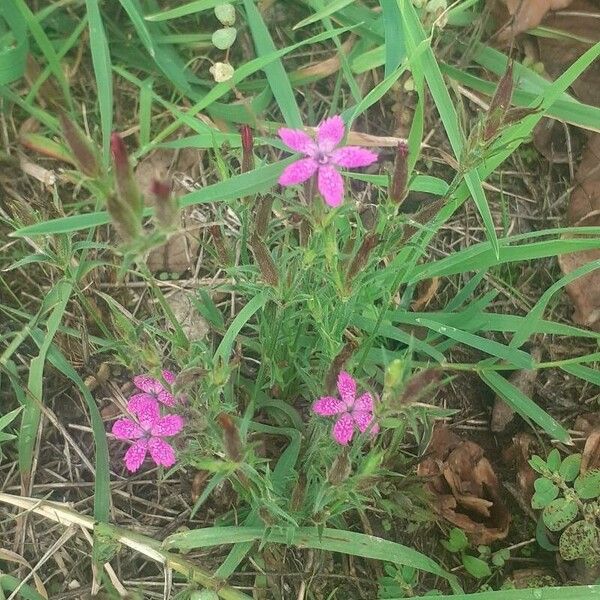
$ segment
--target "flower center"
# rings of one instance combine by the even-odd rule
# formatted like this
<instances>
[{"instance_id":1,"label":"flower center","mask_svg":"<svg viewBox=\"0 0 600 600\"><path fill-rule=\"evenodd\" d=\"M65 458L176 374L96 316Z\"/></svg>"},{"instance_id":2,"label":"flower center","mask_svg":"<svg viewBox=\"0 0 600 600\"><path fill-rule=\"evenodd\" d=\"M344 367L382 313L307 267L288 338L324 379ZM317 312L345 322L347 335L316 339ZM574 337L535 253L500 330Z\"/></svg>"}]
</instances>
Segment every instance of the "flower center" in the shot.
<instances>
[{"instance_id":1,"label":"flower center","mask_svg":"<svg viewBox=\"0 0 600 600\"><path fill-rule=\"evenodd\" d=\"M319 152L315 155L315 159L319 165L324 165L328 164L329 160L329 156L323 152Z\"/></svg>"}]
</instances>

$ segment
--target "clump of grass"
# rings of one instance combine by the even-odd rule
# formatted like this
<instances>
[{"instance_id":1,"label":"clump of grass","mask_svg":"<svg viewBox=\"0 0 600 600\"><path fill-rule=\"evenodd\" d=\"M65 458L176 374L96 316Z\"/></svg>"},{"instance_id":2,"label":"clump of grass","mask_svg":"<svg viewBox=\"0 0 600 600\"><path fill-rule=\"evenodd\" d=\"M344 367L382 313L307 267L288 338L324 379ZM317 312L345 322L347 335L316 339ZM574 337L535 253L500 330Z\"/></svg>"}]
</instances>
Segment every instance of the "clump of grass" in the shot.
<instances>
[{"instance_id":1,"label":"clump of grass","mask_svg":"<svg viewBox=\"0 0 600 600\"><path fill-rule=\"evenodd\" d=\"M477 15L475 2L463 2L446 11L417 10L409 0L386 2L376 12L357 2L303 2L297 24L247 0L235 4L237 36L228 48L206 50L206 65L195 54L218 25L211 12L217 2L194 2L164 10L124 0L114 14L99 2L27 5L21 0L11 0L3 16L14 37L26 30L43 66L27 92L11 68L12 85L1 88L6 132L37 153L31 158L54 172L52 207L39 203L33 212L10 185L15 205L2 212L3 225L11 234L1 309L9 326L2 333L2 389L21 410L15 450L2 436L3 451L16 461L6 477L15 495L1 494L0 501L27 511L17 517L16 549L25 555L25 519L37 515L94 532L92 562L77 572L86 585L119 591L138 556L119 563L120 544L178 573L182 597L194 597L200 585L227 599L247 598L248 576L258 591L279 574L300 598L315 579L319 597L329 597L338 588L355 596L364 584L373 595L380 581L409 593L477 591L480 582L450 573L430 531L435 518L413 468L425 454L435 419L450 419L458 410L436 405L436 394L458 373L480 379L541 433L566 445L572 441L566 426L502 375L514 369L558 370L596 385L596 334L546 317L565 284L597 267L594 262L558 280L517 314L497 311L495 292L484 286L506 268L600 246L595 228L578 228L579 238L568 238L563 226L511 235L502 229L501 209L485 188L545 114L591 127L598 110L575 102L563 92L600 54L594 45L552 84L485 45L473 60L500 76L497 86L439 58L438 48ZM145 204L132 168L155 149L199 152L202 183L178 197L172 193L182 178L157 179ZM199 259L182 279L163 282L148 268L148 253L160 245L168 252L191 209L200 212ZM413 118L406 139L397 139L379 117L410 72ZM530 339L565 335L583 346L582 353L536 363L527 348ZM493 96L489 106L470 127L448 80ZM170 301L171 288L191 289L192 320L205 320L208 334L194 337ZM470 215L478 227L475 241L444 247L445 228L454 214ZM38 487L52 491L56 471L74 494L75 509L36 499ZM325 51L338 60L336 71L313 69L306 80L305 54ZM75 416L63 415L49 396L57 382L68 383ZM0 588L38 597L23 573L21 580L0 575ZM68 446L66 464L51 465L47 450L56 444L52 425ZM209 63L226 61L236 65L230 79L210 81ZM425 282L444 280L438 297L417 301ZM193 479L195 502L182 501L174 486L187 487ZM398 149L389 175L383 169L384 147ZM403 212L419 192L429 198L414 214ZM441 147L428 150L425 125L434 127ZM437 177L428 168L436 155L447 157ZM25 295L16 274L36 283ZM27 119L36 120L36 132L16 128ZM329 552L336 556L329 572L320 568ZM133 135L131 145L113 131L116 127ZM415 391L415 381L428 381L433 368L432 385ZM121 439L132 441L123 465ZM501 586L503 571L498 568L490 585ZM307 560L307 574L288 565ZM140 508L136 520L122 496ZM91 369L94 355L109 366ZM343 43L355 39L351 53L342 52ZM171 519L188 530L164 528ZM71 86L62 65L72 64ZM134 532L141 525L151 530L149 536ZM83 463L72 470L73 451ZM9 163L15 147L5 148ZM159 468L145 461L147 451ZM183 555L201 551L203 559Z\"/></svg>"}]
</instances>

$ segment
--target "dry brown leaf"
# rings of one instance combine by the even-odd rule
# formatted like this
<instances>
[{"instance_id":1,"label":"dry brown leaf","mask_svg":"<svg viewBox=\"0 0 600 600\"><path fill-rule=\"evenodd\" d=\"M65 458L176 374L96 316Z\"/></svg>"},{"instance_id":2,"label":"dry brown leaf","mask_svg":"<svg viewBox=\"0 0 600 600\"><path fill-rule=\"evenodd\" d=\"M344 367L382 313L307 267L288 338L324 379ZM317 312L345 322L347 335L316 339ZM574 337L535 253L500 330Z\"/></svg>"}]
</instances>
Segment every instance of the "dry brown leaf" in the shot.
<instances>
[{"instance_id":1,"label":"dry brown leaf","mask_svg":"<svg viewBox=\"0 0 600 600\"><path fill-rule=\"evenodd\" d=\"M350 36L342 45L339 52L331 58L323 60L299 69L293 73L294 76L302 79L315 77L319 78L328 76L334 74L339 70L341 65L340 56L340 51L347 55L348 55L354 44L355 40L355 36Z\"/></svg>"},{"instance_id":2,"label":"dry brown leaf","mask_svg":"<svg viewBox=\"0 0 600 600\"><path fill-rule=\"evenodd\" d=\"M587 471L600 468L600 428L596 428L591 431L586 441L582 454L581 468L580 466L581 473L586 473Z\"/></svg>"},{"instance_id":3,"label":"dry brown leaf","mask_svg":"<svg viewBox=\"0 0 600 600\"><path fill-rule=\"evenodd\" d=\"M536 441L532 435L527 433L518 433L512 440L513 444L509 446L502 452L503 461L507 464L516 467L516 479L519 495L523 506L531 507L531 499L534 493L534 482L538 476L529 463L529 459L535 453Z\"/></svg>"},{"instance_id":4,"label":"dry brown leaf","mask_svg":"<svg viewBox=\"0 0 600 600\"><path fill-rule=\"evenodd\" d=\"M209 327L205 319L200 315L198 310L194 303L195 292L183 289L179 289L167 296L166 300L182 330L190 341L196 341L204 339L209 331Z\"/></svg>"},{"instance_id":5,"label":"dry brown leaf","mask_svg":"<svg viewBox=\"0 0 600 600\"><path fill-rule=\"evenodd\" d=\"M575 188L571 195L568 216L569 225L578 226L600 226L600 134L596 134L591 137L576 174L575 181ZM575 323L600 331L600 268L586 275L578 278L566 286L566 290L575 308L572 318ZM559 264L563 273L568 274L582 266L600 258L600 250L586 250L581 252L559 255Z\"/></svg>"},{"instance_id":6,"label":"dry brown leaf","mask_svg":"<svg viewBox=\"0 0 600 600\"><path fill-rule=\"evenodd\" d=\"M500 40L507 40L527 30L538 26L549 11L553 11L565 8L571 4L573 0L501 0L506 7L511 17L510 21L504 27L499 36Z\"/></svg>"},{"instance_id":7,"label":"dry brown leaf","mask_svg":"<svg viewBox=\"0 0 600 600\"><path fill-rule=\"evenodd\" d=\"M510 520L510 515L500 495L500 487L497 477L482 448L474 442L462 440L444 426L435 428L428 450L428 457L419 464L417 474L428 479L427 487L434 496L434 508L445 519L464 530L474 544L490 545L495 540L503 539L507 536Z\"/></svg>"},{"instance_id":8,"label":"dry brown leaf","mask_svg":"<svg viewBox=\"0 0 600 600\"><path fill-rule=\"evenodd\" d=\"M418 297L413 302L411 306L412 310L416 312L426 308L434 297L439 287L440 280L437 276L421 282L417 288Z\"/></svg>"}]
</instances>

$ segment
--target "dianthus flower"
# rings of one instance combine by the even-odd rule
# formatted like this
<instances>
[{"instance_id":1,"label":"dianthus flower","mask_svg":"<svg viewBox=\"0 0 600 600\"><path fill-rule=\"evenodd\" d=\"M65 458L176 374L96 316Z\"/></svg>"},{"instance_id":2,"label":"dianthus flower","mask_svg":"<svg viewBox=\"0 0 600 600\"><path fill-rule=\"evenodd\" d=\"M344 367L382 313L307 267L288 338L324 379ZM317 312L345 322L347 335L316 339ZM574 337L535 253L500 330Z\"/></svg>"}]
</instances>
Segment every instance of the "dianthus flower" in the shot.
<instances>
[{"instance_id":1,"label":"dianthus flower","mask_svg":"<svg viewBox=\"0 0 600 600\"><path fill-rule=\"evenodd\" d=\"M332 437L338 444L347 445L351 440L357 428L362 433L368 429L372 435L376 435L380 428L376 423L372 424L374 417L373 411L374 407L374 402L370 393L365 393L356 398L356 382L348 372L342 371L338 375L337 386L341 399L329 396L322 397L313 403L312 409L318 416L328 416L339 415L332 429Z\"/></svg>"},{"instance_id":2,"label":"dianthus flower","mask_svg":"<svg viewBox=\"0 0 600 600\"><path fill-rule=\"evenodd\" d=\"M292 163L285 168L279 179L280 185L289 186L305 182L316 174L318 189L327 204L333 207L339 206L342 202L344 194L344 186L342 177L338 171L339 168L352 168L368 166L377 160L377 154L367 149L356 146L344 146L338 147L345 133L345 126L341 116L334 116L323 121L317 128L315 141L302 130L280 128L278 134L284 144L294 151L307 156Z\"/></svg>"},{"instance_id":3,"label":"dianthus flower","mask_svg":"<svg viewBox=\"0 0 600 600\"><path fill-rule=\"evenodd\" d=\"M176 461L175 450L162 438L174 436L183 429L184 421L181 416L172 414L161 416L158 401L152 398L137 398L134 402L133 397L128 404L128 410L136 417L136 421L128 418L119 419L113 424L112 433L117 439L135 441L126 452L124 458L126 468L131 472L135 472L140 468L149 452L151 457L158 466L171 467Z\"/></svg>"}]
</instances>

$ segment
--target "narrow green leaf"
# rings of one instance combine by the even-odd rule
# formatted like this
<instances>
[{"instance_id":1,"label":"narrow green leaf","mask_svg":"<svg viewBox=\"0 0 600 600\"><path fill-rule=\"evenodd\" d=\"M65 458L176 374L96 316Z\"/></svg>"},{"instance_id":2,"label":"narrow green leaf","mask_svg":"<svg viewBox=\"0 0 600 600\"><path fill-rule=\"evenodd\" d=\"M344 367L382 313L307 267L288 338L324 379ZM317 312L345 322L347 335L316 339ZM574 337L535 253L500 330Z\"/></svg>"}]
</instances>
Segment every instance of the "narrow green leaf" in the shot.
<instances>
[{"instance_id":1,"label":"narrow green leaf","mask_svg":"<svg viewBox=\"0 0 600 600\"><path fill-rule=\"evenodd\" d=\"M325 18L353 3L355 0L332 0L323 8L319 10L314 14L298 22L293 28L295 30L316 22Z\"/></svg>"},{"instance_id":2,"label":"narrow green leaf","mask_svg":"<svg viewBox=\"0 0 600 600\"><path fill-rule=\"evenodd\" d=\"M480 372L480 377L497 393L517 412L522 416L530 419L538 425L550 436L564 443L571 443L571 439L569 434L565 428L561 425L550 415L540 407L516 387L498 373L490 371Z\"/></svg>"},{"instance_id":3,"label":"narrow green leaf","mask_svg":"<svg viewBox=\"0 0 600 600\"><path fill-rule=\"evenodd\" d=\"M95 77L100 114L103 145L103 161L106 169L110 163L110 138L113 127L113 86L110 53L102 18L97 0L86 0L86 5L88 17L88 24L90 39L90 46Z\"/></svg>"},{"instance_id":4,"label":"narrow green leaf","mask_svg":"<svg viewBox=\"0 0 600 600\"><path fill-rule=\"evenodd\" d=\"M156 22L170 20L204 11L215 7L223 3L225 0L196 0L174 8L149 15L145 17L146 20ZM226 0L231 4L236 4L239 0Z\"/></svg>"},{"instance_id":5,"label":"narrow green leaf","mask_svg":"<svg viewBox=\"0 0 600 600\"><path fill-rule=\"evenodd\" d=\"M303 124L301 114L287 73L280 58L278 58L264 65L263 69L286 124L292 127L301 128ZM272 55L276 49L268 29L264 22L261 14L253 0L243 0L244 7L258 58Z\"/></svg>"}]
</instances>

